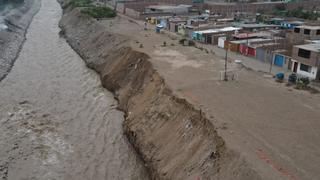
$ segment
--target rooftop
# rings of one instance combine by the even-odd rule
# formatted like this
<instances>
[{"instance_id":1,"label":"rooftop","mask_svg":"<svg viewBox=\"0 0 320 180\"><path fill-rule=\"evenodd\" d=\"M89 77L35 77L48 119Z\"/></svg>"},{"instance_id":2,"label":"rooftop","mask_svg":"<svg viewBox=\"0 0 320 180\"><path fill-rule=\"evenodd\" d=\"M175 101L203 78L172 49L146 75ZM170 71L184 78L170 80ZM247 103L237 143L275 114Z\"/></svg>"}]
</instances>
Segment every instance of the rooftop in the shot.
<instances>
[{"instance_id":1,"label":"rooftop","mask_svg":"<svg viewBox=\"0 0 320 180\"><path fill-rule=\"evenodd\" d=\"M288 23L295 24L300 24L301 25L305 23L306 22L300 21L288 21Z\"/></svg>"},{"instance_id":2,"label":"rooftop","mask_svg":"<svg viewBox=\"0 0 320 180\"><path fill-rule=\"evenodd\" d=\"M204 34L209 34L223 32L227 32L240 30L242 28L228 27L224 27L226 28L216 29L211 29L200 31L195 31L195 33Z\"/></svg>"},{"instance_id":3,"label":"rooftop","mask_svg":"<svg viewBox=\"0 0 320 180\"><path fill-rule=\"evenodd\" d=\"M242 33L234 35L233 37L240 39L248 38L257 37L266 37L271 36L271 34L267 32L258 32L256 33Z\"/></svg>"},{"instance_id":4,"label":"rooftop","mask_svg":"<svg viewBox=\"0 0 320 180\"><path fill-rule=\"evenodd\" d=\"M320 52L320 44L318 43L315 43L311 44L299 45L295 46L295 47L311 51Z\"/></svg>"},{"instance_id":5,"label":"rooftop","mask_svg":"<svg viewBox=\"0 0 320 180\"><path fill-rule=\"evenodd\" d=\"M263 24L243 24L239 23L241 24L235 23L235 26L245 28L259 28L274 27L278 27L278 25Z\"/></svg>"},{"instance_id":6,"label":"rooftop","mask_svg":"<svg viewBox=\"0 0 320 180\"><path fill-rule=\"evenodd\" d=\"M242 4L246 5L244 4L253 4L257 5L270 4L283 4L286 2L281 1L278 1L274 2L260 2L248 3L246 2L242 3ZM207 4L214 5L229 5L229 6L233 5L237 5L241 4L241 3L234 3L222 2L218 2L206 1Z\"/></svg>"},{"instance_id":7,"label":"rooftop","mask_svg":"<svg viewBox=\"0 0 320 180\"><path fill-rule=\"evenodd\" d=\"M272 39L257 38L253 39L241 40L234 41L231 41L231 43L238 44L244 44L248 43L251 44L249 43L259 42L272 41Z\"/></svg>"},{"instance_id":8,"label":"rooftop","mask_svg":"<svg viewBox=\"0 0 320 180\"><path fill-rule=\"evenodd\" d=\"M308 29L312 30L316 30L320 29L320 26L312 26L304 25L302 26L297 26L297 28Z\"/></svg>"},{"instance_id":9,"label":"rooftop","mask_svg":"<svg viewBox=\"0 0 320 180\"><path fill-rule=\"evenodd\" d=\"M188 21L184 18L174 17L176 18L170 18L169 21L172 22L179 22L177 23L181 22L185 22Z\"/></svg>"},{"instance_id":10,"label":"rooftop","mask_svg":"<svg viewBox=\"0 0 320 180\"><path fill-rule=\"evenodd\" d=\"M193 6L189 5L186 5L180 4L182 5L155 5L147 6L147 8L151 9L166 10L170 9L185 8L189 8Z\"/></svg>"},{"instance_id":11,"label":"rooftop","mask_svg":"<svg viewBox=\"0 0 320 180\"><path fill-rule=\"evenodd\" d=\"M277 18L272 18L269 20L276 21L284 21L284 18L279 18L275 17Z\"/></svg>"}]
</instances>

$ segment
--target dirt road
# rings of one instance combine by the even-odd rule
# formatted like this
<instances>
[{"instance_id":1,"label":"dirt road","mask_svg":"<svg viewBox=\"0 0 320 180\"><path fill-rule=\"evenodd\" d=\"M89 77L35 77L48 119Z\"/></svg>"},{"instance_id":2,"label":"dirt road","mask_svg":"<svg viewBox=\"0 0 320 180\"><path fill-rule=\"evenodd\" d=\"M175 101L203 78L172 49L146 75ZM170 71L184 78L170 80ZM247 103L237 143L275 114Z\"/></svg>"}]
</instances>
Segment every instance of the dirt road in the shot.
<instances>
[{"instance_id":1,"label":"dirt road","mask_svg":"<svg viewBox=\"0 0 320 180\"><path fill-rule=\"evenodd\" d=\"M115 109L117 102L113 99L113 95L101 87L100 80L96 73L88 69L82 60L69 46L64 39L59 37L58 23L62 13L58 2L51 0L42 0L42 6L39 12L35 17L28 31L27 40L10 74L0 84L0 179L6 180L17 179L114 179L149 179L146 171L124 136L122 130L123 114Z\"/></svg>"},{"instance_id":2,"label":"dirt road","mask_svg":"<svg viewBox=\"0 0 320 180\"><path fill-rule=\"evenodd\" d=\"M213 123L219 127L219 133L225 140L229 147L241 153L258 172L266 179L319 179L320 156L319 152L320 144L320 100L319 94L312 94L308 92L296 90L283 84L277 84L274 80L254 71L247 70L233 63L229 63L229 68L235 70L239 76L239 80L226 82L220 81L220 72L224 67L223 58L192 47L182 47L175 38L169 38L167 34L156 34L153 29L147 31L143 31L143 22L135 21L122 16L112 20L106 20L101 23L116 33L120 33L132 38L131 45L137 50L142 51L150 55L152 63L170 86L179 95L186 98L203 109L212 119ZM166 47L161 46L165 40Z\"/></svg>"}]
</instances>

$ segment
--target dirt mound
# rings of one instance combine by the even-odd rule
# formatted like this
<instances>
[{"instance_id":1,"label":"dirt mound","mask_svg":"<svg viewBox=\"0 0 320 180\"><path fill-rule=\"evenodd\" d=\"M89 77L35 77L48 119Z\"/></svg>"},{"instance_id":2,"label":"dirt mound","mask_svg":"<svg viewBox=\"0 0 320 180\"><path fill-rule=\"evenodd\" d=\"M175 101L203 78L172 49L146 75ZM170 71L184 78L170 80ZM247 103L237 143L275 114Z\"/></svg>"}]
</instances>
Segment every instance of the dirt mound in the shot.
<instances>
[{"instance_id":1,"label":"dirt mound","mask_svg":"<svg viewBox=\"0 0 320 180\"><path fill-rule=\"evenodd\" d=\"M84 59L88 66L99 72L104 87L113 92L119 101L119 108L125 112L125 121L123 126L128 139L142 158L153 179L260 179L256 172L251 169L242 158L227 149L223 140L217 133L214 127L201 110L197 109L192 105L183 99L177 98L166 84L164 79L156 72L149 60L149 55L134 50L127 45L129 41L127 37L110 33L95 20L89 17L83 15L76 9L72 10L66 10L64 15L60 23L62 29L62 33L66 38L70 44L80 55Z\"/></svg>"}]
</instances>

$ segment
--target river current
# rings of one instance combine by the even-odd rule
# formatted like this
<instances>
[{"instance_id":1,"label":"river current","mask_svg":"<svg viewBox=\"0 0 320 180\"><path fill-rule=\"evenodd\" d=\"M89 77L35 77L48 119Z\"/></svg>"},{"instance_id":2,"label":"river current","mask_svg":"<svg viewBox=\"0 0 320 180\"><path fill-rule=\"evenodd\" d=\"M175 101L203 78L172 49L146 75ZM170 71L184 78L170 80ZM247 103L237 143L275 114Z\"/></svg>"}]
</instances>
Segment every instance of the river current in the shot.
<instances>
[{"instance_id":1,"label":"river current","mask_svg":"<svg viewBox=\"0 0 320 180\"><path fill-rule=\"evenodd\" d=\"M116 110L117 103L114 99L112 94L102 88L99 77L96 73L86 67L83 61L59 35L60 30L58 26L62 11L58 3L54 0L42 0L42 7L33 20L28 30L27 39L12 70L6 78L0 82L0 179L73 179L77 180L86 179L105 179L109 180L118 179L148 179L144 166L136 155L123 133L122 128L123 116L122 112Z\"/></svg>"}]
</instances>

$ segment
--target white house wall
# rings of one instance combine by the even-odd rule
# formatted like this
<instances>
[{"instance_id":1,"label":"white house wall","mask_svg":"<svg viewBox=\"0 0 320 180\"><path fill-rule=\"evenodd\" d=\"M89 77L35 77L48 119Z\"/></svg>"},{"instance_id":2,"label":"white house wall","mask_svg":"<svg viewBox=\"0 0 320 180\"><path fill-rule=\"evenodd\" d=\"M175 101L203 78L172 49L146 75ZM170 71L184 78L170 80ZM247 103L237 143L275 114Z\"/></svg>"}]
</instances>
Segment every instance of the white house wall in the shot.
<instances>
[{"instance_id":1,"label":"white house wall","mask_svg":"<svg viewBox=\"0 0 320 180\"><path fill-rule=\"evenodd\" d=\"M311 72L309 73L310 72L301 71L300 68L301 63L298 63L297 74L299 74L299 75L307 77L313 80L316 79L317 74L318 70L318 68L316 67L311 67Z\"/></svg>"}]
</instances>

